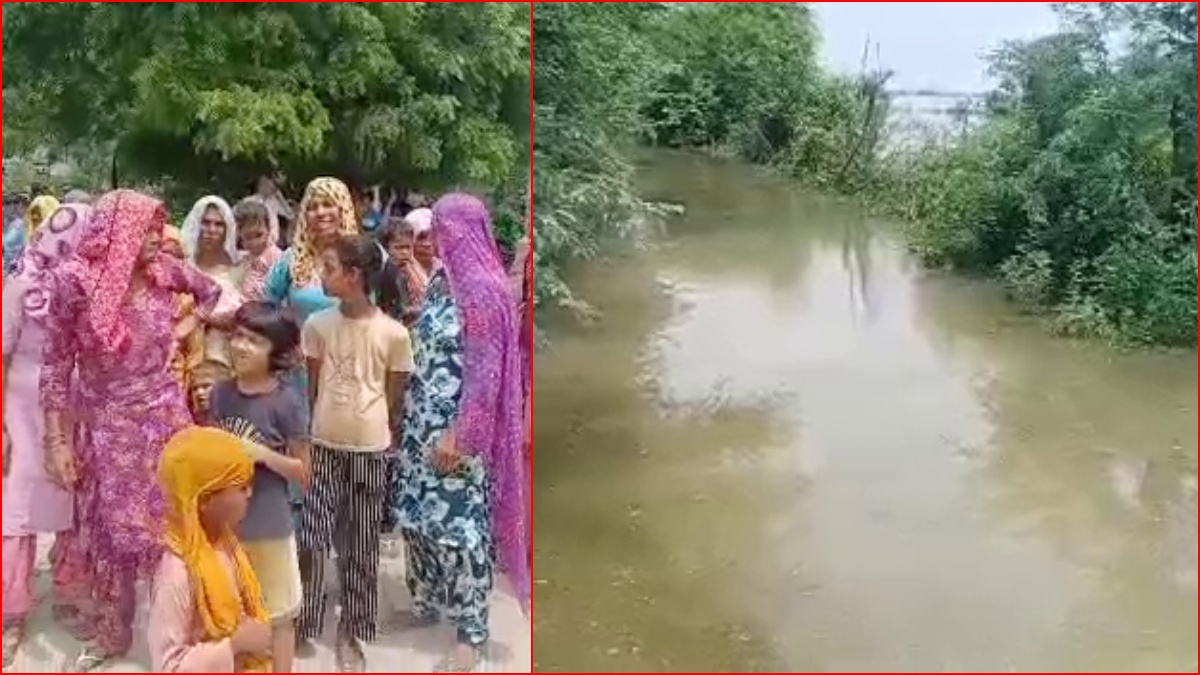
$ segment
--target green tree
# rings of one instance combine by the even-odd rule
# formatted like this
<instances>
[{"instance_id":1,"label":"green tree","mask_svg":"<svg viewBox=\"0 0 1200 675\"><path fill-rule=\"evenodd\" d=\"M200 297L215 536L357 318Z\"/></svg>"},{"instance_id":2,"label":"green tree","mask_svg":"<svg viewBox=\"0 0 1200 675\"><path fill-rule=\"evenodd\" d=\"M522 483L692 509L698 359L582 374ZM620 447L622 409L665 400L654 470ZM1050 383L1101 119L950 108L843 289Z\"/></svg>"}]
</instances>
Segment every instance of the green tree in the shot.
<instances>
[{"instance_id":1,"label":"green tree","mask_svg":"<svg viewBox=\"0 0 1200 675\"><path fill-rule=\"evenodd\" d=\"M534 225L537 302L586 309L560 277L561 266L571 259L596 255L604 241L630 234L647 211L632 186L632 168L625 157L642 127L639 110L647 94L647 76L654 64L653 48L645 33L646 22L666 8L653 2L622 5L597 4L536 3L534 7L535 183Z\"/></svg>"},{"instance_id":2,"label":"green tree","mask_svg":"<svg viewBox=\"0 0 1200 675\"><path fill-rule=\"evenodd\" d=\"M535 9L536 207L540 295L569 305L576 301L557 273L566 260L596 255L606 238L638 231L650 211L637 197L627 156L635 139L666 146L714 149L779 168L812 186L862 194L910 221L911 245L928 263L998 276L1030 308L1049 312L1064 333L1102 335L1144 343L1194 344L1196 339L1197 3L1149 3L1070 3L1059 6L1063 29L1040 39L1007 43L989 61L998 85L987 101L982 122L949 143L932 143L914 152L882 153L888 71L864 73L858 79L832 77L817 65L818 33L804 3L734 3L538 4Z\"/></svg>"},{"instance_id":3,"label":"green tree","mask_svg":"<svg viewBox=\"0 0 1200 675\"><path fill-rule=\"evenodd\" d=\"M263 170L280 170L297 184L319 173L333 173L360 184L383 181L421 187L462 183L493 188L518 179L528 144L528 7L501 3L249 3L19 4L4 8L5 130L8 151L44 147L69 155L111 153L121 182L151 181L190 192L215 188L235 193Z\"/></svg>"},{"instance_id":4,"label":"green tree","mask_svg":"<svg viewBox=\"0 0 1200 675\"><path fill-rule=\"evenodd\" d=\"M886 115L886 98L881 90L887 74L865 74L858 79L831 76L820 66L817 53L820 38L809 7L803 3L712 3L678 7L662 14L652 23L660 63L654 73L651 93L642 110L650 126L650 141L665 146L720 148L752 162L775 165L810 185L844 190L855 189L865 183Z\"/></svg>"},{"instance_id":5,"label":"green tree","mask_svg":"<svg viewBox=\"0 0 1200 675\"><path fill-rule=\"evenodd\" d=\"M652 96L645 106L657 142L669 146L713 145L734 141L745 144L746 150L766 152L786 147L792 129L788 119L803 100L817 70L816 59L817 34L808 7L799 3L763 4L717 3L694 8L686 7L662 15L658 28L659 49L665 62Z\"/></svg>"},{"instance_id":6,"label":"green tree","mask_svg":"<svg viewBox=\"0 0 1200 675\"><path fill-rule=\"evenodd\" d=\"M1141 343L1196 344L1196 3L1073 3L1059 7L1064 23L1061 32L1038 39L1007 44L990 60L999 87L990 96L986 121L960 144L933 148L896 166L889 201L913 222L913 247L930 263L997 274L1023 304L1055 316L1055 325L1069 334L1092 334Z\"/></svg>"},{"instance_id":7,"label":"green tree","mask_svg":"<svg viewBox=\"0 0 1200 675\"><path fill-rule=\"evenodd\" d=\"M844 162L858 125L859 100L851 83L824 75L816 60L817 33L809 9L801 3L760 4L720 3L697 5L678 3L536 3L534 8L535 108L535 210L539 299L570 306L580 305L558 273L562 265L572 259L597 255L606 239L643 233L659 209L638 199L628 155L638 141L673 147L725 148L751 161L775 164L815 184L830 183Z\"/></svg>"}]
</instances>

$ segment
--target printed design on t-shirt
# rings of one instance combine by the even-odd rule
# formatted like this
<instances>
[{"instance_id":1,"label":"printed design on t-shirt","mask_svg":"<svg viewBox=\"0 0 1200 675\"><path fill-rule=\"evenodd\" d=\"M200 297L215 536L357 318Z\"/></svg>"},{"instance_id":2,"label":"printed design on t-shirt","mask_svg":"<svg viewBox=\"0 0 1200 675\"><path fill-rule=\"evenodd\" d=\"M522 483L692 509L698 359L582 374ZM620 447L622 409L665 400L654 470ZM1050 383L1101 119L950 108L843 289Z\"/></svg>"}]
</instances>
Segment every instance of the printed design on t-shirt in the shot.
<instances>
[{"instance_id":1,"label":"printed design on t-shirt","mask_svg":"<svg viewBox=\"0 0 1200 675\"><path fill-rule=\"evenodd\" d=\"M337 409L352 410L357 415L365 415L380 396L373 396L370 388L360 381L358 370L358 356L353 349L347 349L343 355L331 354L327 362L331 370L329 378L329 393L331 405Z\"/></svg>"},{"instance_id":2,"label":"printed design on t-shirt","mask_svg":"<svg viewBox=\"0 0 1200 675\"><path fill-rule=\"evenodd\" d=\"M352 352L343 355L331 354L328 363L331 370L329 381L329 389L330 401L334 407L342 409L350 408L353 403L358 386L356 374L356 359Z\"/></svg>"},{"instance_id":3,"label":"printed design on t-shirt","mask_svg":"<svg viewBox=\"0 0 1200 675\"><path fill-rule=\"evenodd\" d=\"M219 423L221 429L243 440L251 442L266 447L266 439L253 423L240 417L234 416L222 418Z\"/></svg>"}]
</instances>

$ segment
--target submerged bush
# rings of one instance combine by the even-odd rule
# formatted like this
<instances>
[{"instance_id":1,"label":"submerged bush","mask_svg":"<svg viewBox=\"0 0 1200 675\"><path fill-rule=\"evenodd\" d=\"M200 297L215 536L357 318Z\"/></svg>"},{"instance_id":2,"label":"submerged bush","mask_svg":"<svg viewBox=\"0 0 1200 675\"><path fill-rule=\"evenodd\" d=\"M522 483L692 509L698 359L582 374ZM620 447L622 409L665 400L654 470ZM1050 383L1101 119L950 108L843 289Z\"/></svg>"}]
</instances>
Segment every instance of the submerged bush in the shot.
<instances>
[{"instance_id":1,"label":"submerged bush","mask_svg":"<svg viewBox=\"0 0 1200 675\"><path fill-rule=\"evenodd\" d=\"M1057 332L1144 344L1195 345L1197 337L1196 196L1196 3L1116 3L1100 8L1073 5L1064 8L1065 30L1033 41L1009 43L992 57L992 71L999 81L982 124L957 142L935 144L885 163L874 201L909 221L910 247L927 264L996 275L1023 308L1049 313ZM1127 47L1114 58L1107 48L1117 34L1130 36Z\"/></svg>"},{"instance_id":2,"label":"submerged bush","mask_svg":"<svg viewBox=\"0 0 1200 675\"><path fill-rule=\"evenodd\" d=\"M1050 303L1053 281L1053 262L1049 254L1041 250L1028 250L1008 259L1000 266L1000 275L1010 296L1026 310L1042 310Z\"/></svg>"}]
</instances>

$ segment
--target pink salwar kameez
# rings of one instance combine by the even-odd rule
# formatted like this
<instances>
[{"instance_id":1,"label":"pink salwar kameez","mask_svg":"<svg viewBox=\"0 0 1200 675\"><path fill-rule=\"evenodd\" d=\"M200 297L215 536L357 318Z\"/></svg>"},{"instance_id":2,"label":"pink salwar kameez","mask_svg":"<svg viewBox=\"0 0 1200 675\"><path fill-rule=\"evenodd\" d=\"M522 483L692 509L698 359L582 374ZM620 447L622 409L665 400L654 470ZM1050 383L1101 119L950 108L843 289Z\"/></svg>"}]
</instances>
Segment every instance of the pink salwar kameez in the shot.
<instances>
[{"instance_id":1,"label":"pink salwar kameez","mask_svg":"<svg viewBox=\"0 0 1200 675\"><path fill-rule=\"evenodd\" d=\"M38 534L58 534L71 528L73 517L73 494L52 481L45 468L43 414L39 400L39 384L46 340L46 327L52 304L50 289L53 268L73 256L90 215L90 206L68 205L50 215L33 234L4 290L3 307L3 352L6 365L5 380L4 424L11 446L11 463L6 472L3 485L3 614L5 627L21 625L34 607L33 580Z\"/></svg>"},{"instance_id":2,"label":"pink salwar kameez","mask_svg":"<svg viewBox=\"0 0 1200 675\"><path fill-rule=\"evenodd\" d=\"M206 317L220 299L220 289L209 277L163 254L144 271L149 281L142 289L130 288L138 253L148 232L162 229L166 215L158 201L127 190L102 196L95 207L93 232L81 246L81 254L57 271L41 384L42 403L48 413L56 413L72 420L79 479L76 489L76 524L51 555L58 616L77 637L91 641L102 656L123 656L131 646L137 580L150 577L162 557L163 501L157 480L159 460L168 439L192 422L185 396L168 365L172 353L177 293L194 295L198 313Z\"/></svg>"}]
</instances>

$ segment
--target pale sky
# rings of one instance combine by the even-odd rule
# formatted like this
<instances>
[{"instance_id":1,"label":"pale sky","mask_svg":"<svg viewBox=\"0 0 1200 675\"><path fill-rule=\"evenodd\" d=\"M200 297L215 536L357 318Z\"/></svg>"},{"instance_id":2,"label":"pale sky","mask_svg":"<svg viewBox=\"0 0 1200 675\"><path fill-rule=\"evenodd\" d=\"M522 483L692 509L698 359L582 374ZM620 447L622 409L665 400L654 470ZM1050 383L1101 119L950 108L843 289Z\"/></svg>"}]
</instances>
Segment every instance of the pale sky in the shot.
<instances>
[{"instance_id":1,"label":"pale sky","mask_svg":"<svg viewBox=\"0 0 1200 675\"><path fill-rule=\"evenodd\" d=\"M1054 31L1057 23L1049 3L957 2L857 2L837 3L811 2L821 28L825 60L837 71L852 74L859 73L863 46L867 37L879 45L879 65L896 71L890 88L983 91L990 88L981 56L1005 40L1038 37Z\"/></svg>"}]
</instances>

